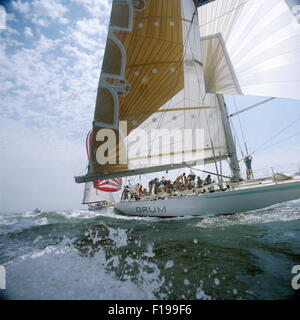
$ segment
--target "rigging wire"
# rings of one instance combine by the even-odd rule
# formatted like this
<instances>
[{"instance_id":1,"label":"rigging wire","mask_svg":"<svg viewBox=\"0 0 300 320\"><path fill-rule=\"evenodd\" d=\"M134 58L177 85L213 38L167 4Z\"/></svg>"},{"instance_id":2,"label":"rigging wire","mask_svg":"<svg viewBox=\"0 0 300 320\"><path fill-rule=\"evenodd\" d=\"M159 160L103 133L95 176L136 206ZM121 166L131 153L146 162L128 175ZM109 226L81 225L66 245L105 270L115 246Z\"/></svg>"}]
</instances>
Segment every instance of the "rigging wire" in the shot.
<instances>
[{"instance_id":1,"label":"rigging wire","mask_svg":"<svg viewBox=\"0 0 300 320\"><path fill-rule=\"evenodd\" d=\"M242 158L245 158L242 147L241 146L240 140L233 122L231 118L229 118L229 120L231 127L233 130L233 134L236 142L237 142Z\"/></svg>"},{"instance_id":2,"label":"rigging wire","mask_svg":"<svg viewBox=\"0 0 300 320\"><path fill-rule=\"evenodd\" d=\"M242 124L241 119L239 113L238 116L237 114L240 128L242 135L245 148L246 154L250 154L249 153L246 141L245 135ZM234 96L232 95L236 111L238 111L236 100ZM241 149L242 151L242 148Z\"/></svg>"},{"instance_id":3,"label":"rigging wire","mask_svg":"<svg viewBox=\"0 0 300 320\"><path fill-rule=\"evenodd\" d=\"M297 131L296 133L279 141L268 146L261 148L262 149L257 149L251 153L251 155L262 150L265 150L270 148L281 143L294 137L298 135L299 133L300 135L300 131Z\"/></svg>"},{"instance_id":4,"label":"rigging wire","mask_svg":"<svg viewBox=\"0 0 300 320\"><path fill-rule=\"evenodd\" d=\"M293 121L285 127L279 131L265 142L258 147L254 152L253 150L253 153L259 150L263 150L265 145L266 145L275 138L282 134L282 133L288 129L300 120L300 117L299 117Z\"/></svg>"},{"instance_id":5,"label":"rigging wire","mask_svg":"<svg viewBox=\"0 0 300 320\"><path fill-rule=\"evenodd\" d=\"M213 22L213 24L216 20L217 21L219 22L221 18L234 11L239 9L250 1L251 0L245 0L244 2L237 6L237 7L230 10L217 17L216 17L212 20L209 21L204 24L200 25L200 27L204 27L204 26Z\"/></svg>"}]
</instances>

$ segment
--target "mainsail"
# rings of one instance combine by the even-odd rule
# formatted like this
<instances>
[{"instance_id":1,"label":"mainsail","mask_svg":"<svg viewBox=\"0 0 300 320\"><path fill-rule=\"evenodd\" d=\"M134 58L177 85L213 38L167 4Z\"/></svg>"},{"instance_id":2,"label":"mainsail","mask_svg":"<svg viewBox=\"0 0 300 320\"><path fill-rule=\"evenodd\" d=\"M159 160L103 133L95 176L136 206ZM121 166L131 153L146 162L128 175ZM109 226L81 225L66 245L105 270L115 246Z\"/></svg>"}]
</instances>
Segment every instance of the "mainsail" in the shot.
<instances>
[{"instance_id":1,"label":"mainsail","mask_svg":"<svg viewBox=\"0 0 300 320\"><path fill-rule=\"evenodd\" d=\"M201 42L206 88L208 92L226 94L238 94L276 97L300 99L300 0L216 0L198 9L200 24Z\"/></svg>"},{"instance_id":2,"label":"mainsail","mask_svg":"<svg viewBox=\"0 0 300 320\"><path fill-rule=\"evenodd\" d=\"M219 102L216 95L212 94L207 94L201 106L197 107L180 108L181 104L178 103L179 107L173 106L169 107L168 105L164 106L151 115L148 119L143 122L139 128L145 131L146 138L155 120L160 121L160 127L164 129L160 131L161 135L158 134L151 138L151 156L153 160L157 159L162 164L168 164L170 159L169 154L172 149L177 150L176 145L183 146L182 136L176 137L177 130L190 128L194 137L200 128L204 133L202 137L201 144L203 148L201 154L206 163L214 162L215 160L227 158L228 153L220 109ZM132 143L130 144L128 162L131 168L139 168L144 167L145 160L148 160L148 154L144 155L135 155L135 152L142 149L148 143L143 138L136 141L135 138L136 131L133 131L129 137ZM166 130L166 135L168 138L168 132L174 132L174 141L167 139L164 142L164 130ZM181 159L181 148L179 148L180 151L174 152L174 158L177 154L178 163ZM162 148L159 143L162 138ZM175 98L180 99L178 94ZM186 153L191 150L185 150ZM149 150L146 147L145 151ZM161 154L161 148L163 151Z\"/></svg>"},{"instance_id":3,"label":"mainsail","mask_svg":"<svg viewBox=\"0 0 300 320\"><path fill-rule=\"evenodd\" d=\"M223 98L220 94L241 94L293 98L300 99L300 37L299 10L300 0L217 0L213 1L175 0L113 0L112 10L106 46L98 89L92 135L89 170L85 177L77 177L76 182L84 182L161 171L230 158L234 175L238 178L238 165L234 144ZM175 128L190 131L190 138L172 132L170 139L170 130ZM150 134L157 129L164 129L156 135ZM169 141L162 139L169 133Z\"/></svg>"},{"instance_id":4,"label":"mainsail","mask_svg":"<svg viewBox=\"0 0 300 320\"><path fill-rule=\"evenodd\" d=\"M184 167L187 163L198 164L226 158L228 154L217 97L206 93L203 74L198 15L194 0L113 0L112 10L105 53L99 83L93 126L89 171L87 176L75 179L79 182L91 181L96 177L117 177L164 170L171 168ZM191 138L186 137L185 134L172 137L172 142L159 142L162 136L150 135L153 129L171 130L173 128L187 130ZM108 143L112 131L115 143L113 147ZM105 150L105 157L99 160L99 154ZM170 156L173 163L170 167ZM143 149L147 144L147 150Z\"/></svg>"}]
</instances>

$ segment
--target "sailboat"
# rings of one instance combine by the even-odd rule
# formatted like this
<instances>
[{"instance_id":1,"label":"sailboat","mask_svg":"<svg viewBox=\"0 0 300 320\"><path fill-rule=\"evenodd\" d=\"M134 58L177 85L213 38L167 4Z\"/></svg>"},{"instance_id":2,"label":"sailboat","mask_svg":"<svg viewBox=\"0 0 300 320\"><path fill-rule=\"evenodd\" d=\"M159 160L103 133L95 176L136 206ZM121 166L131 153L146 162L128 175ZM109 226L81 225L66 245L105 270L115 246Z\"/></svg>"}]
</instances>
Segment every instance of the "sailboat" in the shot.
<instances>
[{"instance_id":1,"label":"sailboat","mask_svg":"<svg viewBox=\"0 0 300 320\"><path fill-rule=\"evenodd\" d=\"M91 182L86 183L85 186L83 200L82 204L87 205L90 211L97 211L107 207L111 207L120 201L122 193L122 183L123 183L121 178L112 178L114 179L100 180L95 180ZM86 148L88 159L90 158L90 150L92 139L92 131L90 130L87 135L86 140Z\"/></svg>"},{"instance_id":2,"label":"sailboat","mask_svg":"<svg viewBox=\"0 0 300 320\"><path fill-rule=\"evenodd\" d=\"M91 181L145 175L156 172L176 170L183 168L197 168L204 164L214 164L217 183L209 186L146 196L139 199L123 199L114 206L117 210L125 215L167 217L191 215L207 216L248 211L266 207L278 203L300 198L300 177L295 175L287 179L281 179L275 174L267 179L253 179L245 181L241 178L241 172L235 143L224 95L243 95L269 97L266 101L276 98L300 99L300 0L295 0L130 0L113 0L109 28L98 88L94 118L88 173L74 178L77 183L90 183ZM224 176L221 164L225 159L229 162L231 176Z\"/></svg>"},{"instance_id":3,"label":"sailboat","mask_svg":"<svg viewBox=\"0 0 300 320\"><path fill-rule=\"evenodd\" d=\"M88 209L91 211L97 211L104 208L108 207L112 207L121 200L121 196L120 192L116 191L105 191L101 190L101 186L98 184L101 183L105 190L106 186L113 185L111 181L110 180L106 181L95 180L97 181L95 182L90 182L85 185L83 204L88 205ZM115 184L114 185L120 184L119 183L119 182Z\"/></svg>"}]
</instances>

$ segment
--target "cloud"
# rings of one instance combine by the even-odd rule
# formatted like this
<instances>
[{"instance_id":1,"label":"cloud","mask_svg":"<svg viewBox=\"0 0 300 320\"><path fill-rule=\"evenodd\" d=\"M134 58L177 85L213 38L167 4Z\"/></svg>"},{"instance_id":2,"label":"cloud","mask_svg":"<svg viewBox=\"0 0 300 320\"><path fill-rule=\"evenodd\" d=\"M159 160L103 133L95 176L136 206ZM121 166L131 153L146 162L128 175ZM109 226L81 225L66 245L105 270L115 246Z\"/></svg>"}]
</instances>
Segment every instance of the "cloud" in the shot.
<instances>
[{"instance_id":1,"label":"cloud","mask_svg":"<svg viewBox=\"0 0 300 320\"><path fill-rule=\"evenodd\" d=\"M96 19L87 17L73 22L67 29L62 29L59 37L52 39L48 37L45 32L41 33L40 37L31 41L29 48L22 47L12 54L7 52L8 39L0 45L0 54L2 58L2 67L0 71L0 80L7 85L0 87L2 98L0 108L4 116L17 118L29 125L36 125L42 127L64 127L68 135L82 135L83 131L87 131L91 122L96 95L101 63L107 30L107 26L102 24ZM23 32L28 38L32 38L32 29L26 25ZM27 10L26 5L23 10Z\"/></svg>"},{"instance_id":2,"label":"cloud","mask_svg":"<svg viewBox=\"0 0 300 320\"><path fill-rule=\"evenodd\" d=\"M23 14L25 14L29 13L30 9L30 4L29 2L25 2L20 0L16 0L18 1L13 1L12 3L12 7L17 11Z\"/></svg>"},{"instance_id":3,"label":"cloud","mask_svg":"<svg viewBox=\"0 0 300 320\"><path fill-rule=\"evenodd\" d=\"M84 19L77 21L76 28L71 35L71 36L75 43L76 43L83 48L91 51L99 49L99 48L102 43L102 48L104 48L104 41L106 36L107 30L107 26L100 22L100 20L95 18L90 19Z\"/></svg>"},{"instance_id":4,"label":"cloud","mask_svg":"<svg viewBox=\"0 0 300 320\"><path fill-rule=\"evenodd\" d=\"M111 4L112 3L108 0L71 0L75 3L81 5L89 12L91 16L95 17L100 18L106 17L108 12L110 12Z\"/></svg>"},{"instance_id":5,"label":"cloud","mask_svg":"<svg viewBox=\"0 0 300 320\"><path fill-rule=\"evenodd\" d=\"M12 2L13 11L8 22L8 27L1 36L0 49L0 155L0 166L6 169L2 172L1 183L2 202L0 210L30 210L30 205L45 208L70 208L72 203L74 208L80 204L82 193L82 186L75 185L73 175L82 173L86 166L85 143L85 136L91 126L109 18L109 6L107 1L37 1L24 1L18 0ZM18 193L18 204L14 199Z\"/></svg>"},{"instance_id":6,"label":"cloud","mask_svg":"<svg viewBox=\"0 0 300 320\"><path fill-rule=\"evenodd\" d=\"M65 14L69 11L67 7L62 4L59 0L49 0L45 1L41 0L25 1L18 0L12 2L12 7L17 11L23 15L24 17L32 22L41 26L48 26L50 22L57 22L65 24L68 23L68 19L66 19Z\"/></svg>"},{"instance_id":7,"label":"cloud","mask_svg":"<svg viewBox=\"0 0 300 320\"><path fill-rule=\"evenodd\" d=\"M24 32L25 36L29 38L32 37L33 37L32 29L31 28L26 26L24 30Z\"/></svg>"}]
</instances>

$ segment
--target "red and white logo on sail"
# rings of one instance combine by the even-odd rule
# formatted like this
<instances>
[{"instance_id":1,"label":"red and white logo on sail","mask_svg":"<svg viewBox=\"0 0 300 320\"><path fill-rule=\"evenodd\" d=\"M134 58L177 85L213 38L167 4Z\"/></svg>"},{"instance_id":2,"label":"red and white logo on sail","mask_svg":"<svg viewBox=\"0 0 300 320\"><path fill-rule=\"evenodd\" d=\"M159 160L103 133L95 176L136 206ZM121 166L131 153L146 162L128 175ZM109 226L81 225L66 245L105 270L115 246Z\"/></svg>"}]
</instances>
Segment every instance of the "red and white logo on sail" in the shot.
<instances>
[{"instance_id":1,"label":"red and white logo on sail","mask_svg":"<svg viewBox=\"0 0 300 320\"><path fill-rule=\"evenodd\" d=\"M122 178L112 178L114 179L102 180L97 180L93 181L94 188L95 188L98 190L106 192L116 192L121 190L122 188ZM87 135L86 142L86 148L89 159L90 157L90 150L92 143L92 130L90 130Z\"/></svg>"},{"instance_id":2,"label":"red and white logo on sail","mask_svg":"<svg viewBox=\"0 0 300 320\"><path fill-rule=\"evenodd\" d=\"M120 178L113 178L115 179L103 180L97 180L93 181L93 184L96 189L106 192L116 192L122 189L122 179Z\"/></svg>"}]
</instances>

